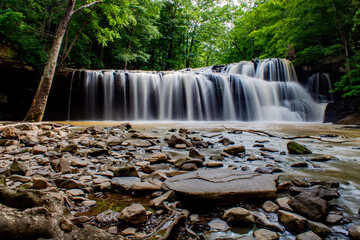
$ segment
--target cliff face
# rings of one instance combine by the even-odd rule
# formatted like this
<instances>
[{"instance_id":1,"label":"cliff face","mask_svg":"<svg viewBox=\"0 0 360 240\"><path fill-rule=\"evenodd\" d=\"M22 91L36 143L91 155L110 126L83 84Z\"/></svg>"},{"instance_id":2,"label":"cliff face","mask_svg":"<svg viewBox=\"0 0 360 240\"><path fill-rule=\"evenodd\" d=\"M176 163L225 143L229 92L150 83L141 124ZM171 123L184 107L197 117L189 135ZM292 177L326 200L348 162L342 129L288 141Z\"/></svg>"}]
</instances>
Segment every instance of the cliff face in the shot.
<instances>
[{"instance_id":1,"label":"cliff face","mask_svg":"<svg viewBox=\"0 0 360 240\"><path fill-rule=\"evenodd\" d=\"M39 81L41 77L41 72L27 65L9 58L3 54L0 54L0 121L19 121L23 120L30 106L38 86ZM57 71L49 98L45 114L44 120L66 120L66 113L71 77L71 71L61 70L63 71Z\"/></svg>"}]
</instances>

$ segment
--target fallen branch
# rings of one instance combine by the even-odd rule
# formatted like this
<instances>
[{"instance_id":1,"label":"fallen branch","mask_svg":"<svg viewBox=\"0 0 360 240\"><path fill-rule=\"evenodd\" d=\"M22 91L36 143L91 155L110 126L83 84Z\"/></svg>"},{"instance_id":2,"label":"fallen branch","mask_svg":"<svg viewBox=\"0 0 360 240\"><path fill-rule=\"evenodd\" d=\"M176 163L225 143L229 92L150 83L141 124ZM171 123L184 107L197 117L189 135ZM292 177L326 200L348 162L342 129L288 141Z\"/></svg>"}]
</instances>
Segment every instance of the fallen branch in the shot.
<instances>
[{"instance_id":1,"label":"fallen branch","mask_svg":"<svg viewBox=\"0 0 360 240\"><path fill-rule=\"evenodd\" d=\"M254 134L261 136L275 137L279 137L274 135L273 135L264 131L259 130L247 129L236 129L228 128L223 125L223 127L227 130L237 131L242 132L246 132Z\"/></svg>"},{"instance_id":2,"label":"fallen branch","mask_svg":"<svg viewBox=\"0 0 360 240\"><path fill-rule=\"evenodd\" d=\"M164 207L167 211L168 209L169 216L162 220L160 224L155 228L155 230L150 233L143 238L148 239L155 235L163 235L158 239L161 240L165 240L168 238L172 231L174 227L178 224L181 219L185 219L189 216L189 212L186 210L176 208L176 206L177 202L173 203L164 202Z\"/></svg>"},{"instance_id":3,"label":"fallen branch","mask_svg":"<svg viewBox=\"0 0 360 240\"><path fill-rule=\"evenodd\" d=\"M345 140L341 141L335 141L323 139L321 137L309 136L296 136L294 137L282 137L282 139L290 140L301 139L306 139L304 138L312 139L324 142L335 143L339 143L354 142L354 141Z\"/></svg>"}]
</instances>

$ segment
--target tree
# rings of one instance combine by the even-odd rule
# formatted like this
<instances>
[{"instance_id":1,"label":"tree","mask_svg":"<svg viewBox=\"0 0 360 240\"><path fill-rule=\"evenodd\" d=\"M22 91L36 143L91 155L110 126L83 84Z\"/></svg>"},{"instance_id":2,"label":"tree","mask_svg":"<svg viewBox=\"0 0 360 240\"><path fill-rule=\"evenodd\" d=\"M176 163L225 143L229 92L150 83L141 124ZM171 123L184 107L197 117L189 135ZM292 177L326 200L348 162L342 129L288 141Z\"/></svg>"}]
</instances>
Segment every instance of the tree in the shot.
<instances>
[{"instance_id":1,"label":"tree","mask_svg":"<svg viewBox=\"0 0 360 240\"><path fill-rule=\"evenodd\" d=\"M44 114L47 101L50 91L56 67L60 49L62 42L64 36L69 22L70 22L72 15L76 12L80 10L101 2L102 1L95 1L78 8L76 11L74 8L77 0L68 0L64 15L59 25L53 40L53 43L49 53L48 59L43 72L39 85L31 106L24 120L25 121L33 121L37 122L42 120Z\"/></svg>"}]
</instances>

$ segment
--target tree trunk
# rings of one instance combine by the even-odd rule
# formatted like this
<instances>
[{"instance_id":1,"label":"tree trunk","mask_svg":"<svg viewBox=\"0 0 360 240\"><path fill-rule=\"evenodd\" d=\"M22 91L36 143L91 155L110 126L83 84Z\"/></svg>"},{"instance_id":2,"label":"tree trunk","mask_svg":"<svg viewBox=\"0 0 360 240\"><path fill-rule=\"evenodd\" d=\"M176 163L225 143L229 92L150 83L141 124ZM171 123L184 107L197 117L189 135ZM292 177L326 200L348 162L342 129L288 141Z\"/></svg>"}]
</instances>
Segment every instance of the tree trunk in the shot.
<instances>
[{"instance_id":1,"label":"tree trunk","mask_svg":"<svg viewBox=\"0 0 360 240\"><path fill-rule=\"evenodd\" d=\"M24 120L25 121L41 121L43 117L48 97L52 83L56 67L58 57L63 37L66 31L67 26L72 16L76 0L69 0L63 17L60 23L56 33L54 37L52 46L50 50L49 56L46 64L36 93L31 106Z\"/></svg>"},{"instance_id":2,"label":"tree trunk","mask_svg":"<svg viewBox=\"0 0 360 240\"><path fill-rule=\"evenodd\" d=\"M132 26L130 35L129 40L127 45L127 49L126 56L127 58L130 52L131 42L131 41L135 28L135 24L134 26ZM127 59L125 59L124 66L124 70L126 70L127 66L127 61L128 63Z\"/></svg>"}]
</instances>

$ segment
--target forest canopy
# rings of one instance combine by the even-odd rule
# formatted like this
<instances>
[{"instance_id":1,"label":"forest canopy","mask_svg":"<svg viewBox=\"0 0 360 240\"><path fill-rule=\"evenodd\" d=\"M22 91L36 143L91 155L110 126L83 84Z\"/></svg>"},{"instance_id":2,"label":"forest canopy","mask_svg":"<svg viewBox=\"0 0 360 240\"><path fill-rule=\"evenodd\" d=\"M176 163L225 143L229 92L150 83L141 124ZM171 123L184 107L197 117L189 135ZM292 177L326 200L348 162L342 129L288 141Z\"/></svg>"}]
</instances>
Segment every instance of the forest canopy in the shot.
<instances>
[{"instance_id":1,"label":"forest canopy","mask_svg":"<svg viewBox=\"0 0 360 240\"><path fill-rule=\"evenodd\" d=\"M129 69L160 70L194 68L220 64L225 64L246 60L278 57L291 59L295 65L304 64L314 64L331 59L342 62L348 73L336 85L337 90L343 90L346 96L360 96L360 54L359 50L360 36L360 2L356 0L268 0L258 1L254 0L240 1L180 0L104 0L100 3L74 14L68 26L63 42L58 63L59 67L102 69ZM10 47L14 53L14 57L39 69L43 68L55 33L66 7L66 1L54 0L3 0L0 4L0 40L2 44ZM78 0L77 7L93 1Z\"/></svg>"}]
</instances>

